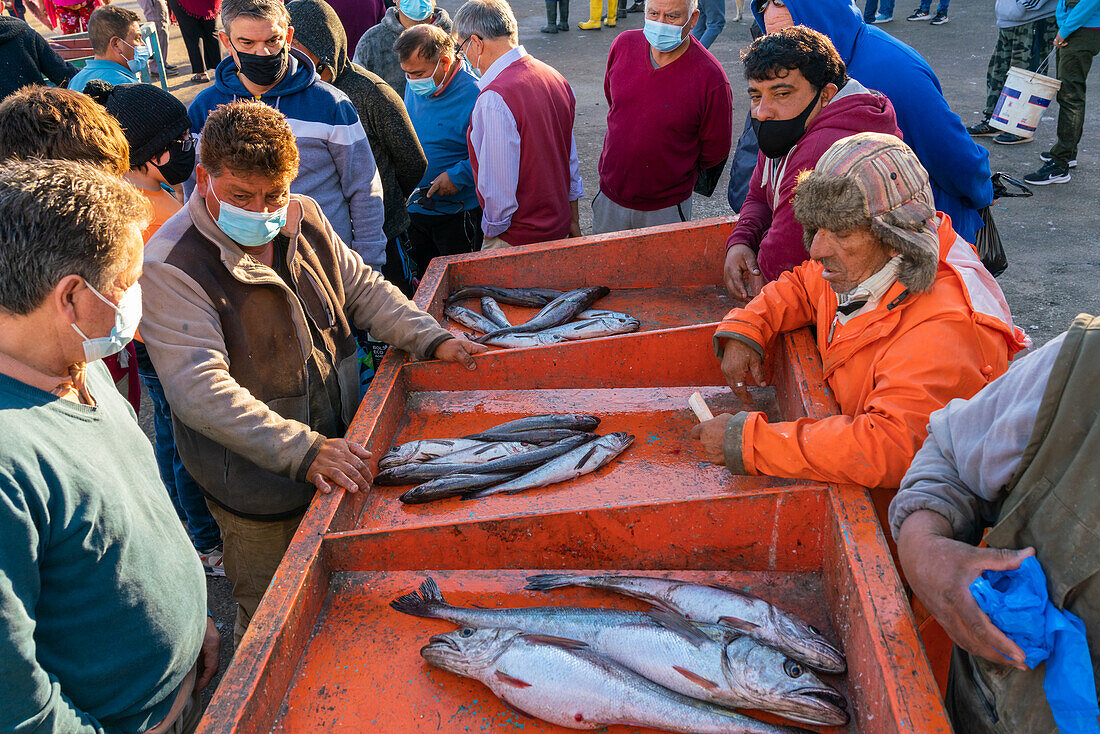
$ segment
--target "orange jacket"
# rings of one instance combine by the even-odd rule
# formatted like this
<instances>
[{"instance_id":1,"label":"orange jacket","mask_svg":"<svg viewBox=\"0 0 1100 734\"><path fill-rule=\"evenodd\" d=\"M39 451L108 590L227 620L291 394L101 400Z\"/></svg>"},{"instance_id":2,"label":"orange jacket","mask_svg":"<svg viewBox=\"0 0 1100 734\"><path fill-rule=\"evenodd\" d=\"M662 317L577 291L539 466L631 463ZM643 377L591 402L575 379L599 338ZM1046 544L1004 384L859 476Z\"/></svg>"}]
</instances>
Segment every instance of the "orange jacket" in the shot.
<instances>
[{"instance_id":1,"label":"orange jacket","mask_svg":"<svg viewBox=\"0 0 1100 734\"><path fill-rule=\"evenodd\" d=\"M726 339L736 334L768 350L778 334L813 325L826 377L843 415L770 424L762 412L741 412L734 417L726 434L726 462L734 473L853 483L869 487L897 488L912 459L926 437L929 415L955 398L969 398L1006 371L1011 356L1030 344L1025 334L1014 327L1002 291L977 258L973 248L956 235L947 216L940 213L940 265L931 291L902 298L906 287L896 282L874 310L837 325L831 341L828 336L836 315L837 297L821 274L821 264L809 260L770 283L747 306L729 312L713 337L720 356Z\"/></svg>"}]
</instances>

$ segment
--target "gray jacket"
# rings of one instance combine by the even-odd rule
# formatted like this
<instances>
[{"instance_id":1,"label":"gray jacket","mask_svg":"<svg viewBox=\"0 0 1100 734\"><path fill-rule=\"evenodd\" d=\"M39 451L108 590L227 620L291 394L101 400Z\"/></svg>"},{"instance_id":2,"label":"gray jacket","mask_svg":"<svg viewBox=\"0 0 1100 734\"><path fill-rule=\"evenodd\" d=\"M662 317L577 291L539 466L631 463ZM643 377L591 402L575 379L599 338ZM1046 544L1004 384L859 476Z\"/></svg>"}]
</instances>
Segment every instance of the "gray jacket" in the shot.
<instances>
[{"instance_id":1,"label":"gray jacket","mask_svg":"<svg viewBox=\"0 0 1100 734\"><path fill-rule=\"evenodd\" d=\"M391 7L387 11L380 23L366 31L357 44L354 54L353 61L379 76L392 87L400 98L404 97L406 83L405 76L393 47L397 39L405 29L398 17L397 7ZM449 34L452 29L450 17L444 9L436 7L429 21Z\"/></svg>"},{"instance_id":2,"label":"gray jacket","mask_svg":"<svg viewBox=\"0 0 1100 734\"><path fill-rule=\"evenodd\" d=\"M995 7L995 14L998 28L1011 28L1054 16L1058 2L1058 0L996 0Z\"/></svg>"}]
</instances>

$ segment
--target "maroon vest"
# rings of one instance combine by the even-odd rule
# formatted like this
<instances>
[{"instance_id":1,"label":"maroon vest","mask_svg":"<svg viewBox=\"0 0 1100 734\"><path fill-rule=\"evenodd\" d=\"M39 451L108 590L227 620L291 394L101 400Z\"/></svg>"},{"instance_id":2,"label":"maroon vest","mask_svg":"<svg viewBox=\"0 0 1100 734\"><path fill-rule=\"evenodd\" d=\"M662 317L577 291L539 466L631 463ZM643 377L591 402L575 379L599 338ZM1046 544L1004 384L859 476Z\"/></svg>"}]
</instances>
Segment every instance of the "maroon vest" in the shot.
<instances>
[{"instance_id":1,"label":"maroon vest","mask_svg":"<svg viewBox=\"0 0 1100 734\"><path fill-rule=\"evenodd\" d=\"M493 91L500 95L515 119L521 141L518 185L516 195L518 207L511 217L510 228L499 236L510 245L522 245L568 237L571 222L569 165L575 108L575 99L567 81L551 67L527 54L507 67L482 91ZM468 145L475 182L478 174L478 161L468 133ZM484 205L482 194L478 191L479 202Z\"/></svg>"}]
</instances>

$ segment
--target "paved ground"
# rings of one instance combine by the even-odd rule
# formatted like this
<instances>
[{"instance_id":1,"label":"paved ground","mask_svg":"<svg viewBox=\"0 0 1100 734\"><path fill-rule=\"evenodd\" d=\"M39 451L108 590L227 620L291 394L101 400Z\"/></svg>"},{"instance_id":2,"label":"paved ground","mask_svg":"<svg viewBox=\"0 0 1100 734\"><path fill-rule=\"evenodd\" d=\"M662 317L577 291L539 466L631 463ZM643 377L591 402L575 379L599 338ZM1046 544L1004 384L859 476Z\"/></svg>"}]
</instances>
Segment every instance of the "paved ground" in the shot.
<instances>
[{"instance_id":1,"label":"paved ground","mask_svg":"<svg viewBox=\"0 0 1100 734\"><path fill-rule=\"evenodd\" d=\"M1034 198L1004 200L995 207L995 216L1009 256L1010 268L1000 279L1017 321L1040 345L1064 329L1077 312L1100 313L1100 289L1098 285L1100 214L1100 146L1095 142L1100 118L1100 80L1094 72L1085 133L1071 183L1037 188ZM991 1L955 0L950 11L951 23L939 27L903 21L908 6L898 4L895 22L882 27L920 51L932 64L941 81L947 100L967 125L977 121L984 102L986 65L997 38ZM574 87L578 100L575 132L589 200L597 188L596 168L605 130L606 107L602 87L606 55L616 31L582 32L574 28L566 34L544 35L537 30L545 22L541 2L516 3L522 42L529 52L559 69ZM1021 177L1039 167L1038 155L1053 143L1057 104L1053 104L1033 144L1003 147L990 143L992 167ZM712 49L731 77L735 96L734 120L743 121L748 105L738 60L740 49L750 42L749 21L729 22ZM223 668L228 661L234 605L224 578L208 582L211 610L223 634ZM188 82L187 60L178 29L173 27L169 61L182 65L183 74L169 80L171 91L187 103L204 87ZM725 177L711 199L695 196L695 218L728 215ZM643 16L632 13L619 28L641 28ZM573 23L586 18L580 3L573 1ZM590 227L591 209L583 206L582 225ZM460 4L449 0L442 5L452 11ZM134 0L118 3L137 10ZM150 409L143 410L147 431ZM644 121L639 121L639 134L644 134Z\"/></svg>"}]
</instances>

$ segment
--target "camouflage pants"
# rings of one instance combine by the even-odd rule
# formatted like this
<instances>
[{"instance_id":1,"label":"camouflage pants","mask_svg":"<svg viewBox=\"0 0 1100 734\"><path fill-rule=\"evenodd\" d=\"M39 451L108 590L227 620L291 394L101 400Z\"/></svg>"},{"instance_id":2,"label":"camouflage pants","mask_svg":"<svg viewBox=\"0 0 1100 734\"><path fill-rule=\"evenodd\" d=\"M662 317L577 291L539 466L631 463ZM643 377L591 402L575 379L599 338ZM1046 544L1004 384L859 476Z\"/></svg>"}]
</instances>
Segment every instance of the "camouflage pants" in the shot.
<instances>
[{"instance_id":1,"label":"camouflage pants","mask_svg":"<svg viewBox=\"0 0 1100 734\"><path fill-rule=\"evenodd\" d=\"M992 114L998 100L1010 66L1036 71L1053 49L1053 41L1057 31L1057 23L1052 17L1009 28L1000 28L997 44L989 62L987 74L987 100L983 115L984 119L988 120ZM1054 66L1049 63L1044 73L1049 76L1053 76Z\"/></svg>"}]
</instances>

